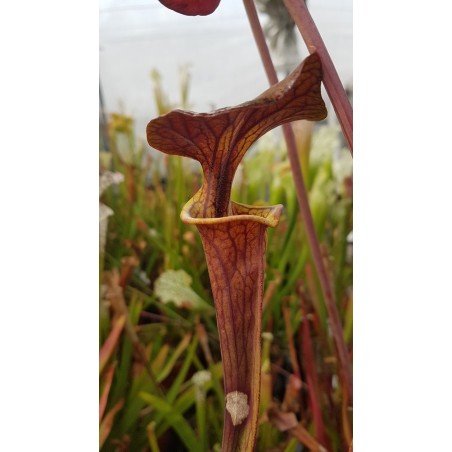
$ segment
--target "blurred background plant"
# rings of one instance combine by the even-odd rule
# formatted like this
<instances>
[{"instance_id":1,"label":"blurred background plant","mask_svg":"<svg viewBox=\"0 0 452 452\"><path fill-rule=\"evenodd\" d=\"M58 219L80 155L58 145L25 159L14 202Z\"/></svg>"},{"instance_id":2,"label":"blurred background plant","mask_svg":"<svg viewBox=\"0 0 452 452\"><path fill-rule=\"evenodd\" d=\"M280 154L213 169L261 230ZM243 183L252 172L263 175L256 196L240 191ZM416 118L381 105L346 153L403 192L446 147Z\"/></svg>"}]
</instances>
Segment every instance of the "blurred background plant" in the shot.
<instances>
[{"instance_id":1,"label":"blurred background plant","mask_svg":"<svg viewBox=\"0 0 452 452\"><path fill-rule=\"evenodd\" d=\"M105 186L100 199L109 216L100 262L100 448L104 451L209 451L220 450L224 398L219 343L206 263L199 236L193 227L178 220L182 206L201 185L201 172L197 164L181 157L155 154L135 137L132 118L120 113L110 115L100 150L101 178L112 177L115 183ZM261 138L248 153L239 170L233 188L233 200L250 204L283 204L286 210L278 228L269 231L263 317L263 353L258 450L317 450L346 451L352 437L352 415L347 406L324 301L300 219L291 170L280 134L276 131ZM339 126L301 121L293 125L317 233L336 299L348 350L352 355L352 268L351 264L352 194L351 155L343 146ZM176 107L187 109L190 77L186 67L180 73L180 103L173 105L164 91L160 74L155 69L151 74L158 113L163 114Z\"/></svg>"}]
</instances>

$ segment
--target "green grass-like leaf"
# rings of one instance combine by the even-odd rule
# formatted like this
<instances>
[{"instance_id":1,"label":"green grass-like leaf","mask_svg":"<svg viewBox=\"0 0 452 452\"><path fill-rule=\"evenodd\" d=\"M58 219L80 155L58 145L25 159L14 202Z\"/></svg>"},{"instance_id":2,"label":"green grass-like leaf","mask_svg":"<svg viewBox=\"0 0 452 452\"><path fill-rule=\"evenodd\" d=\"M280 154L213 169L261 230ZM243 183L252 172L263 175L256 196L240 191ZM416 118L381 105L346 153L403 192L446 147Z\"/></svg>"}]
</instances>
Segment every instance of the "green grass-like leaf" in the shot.
<instances>
[{"instance_id":1,"label":"green grass-like leaf","mask_svg":"<svg viewBox=\"0 0 452 452\"><path fill-rule=\"evenodd\" d=\"M199 441L191 426L182 415L180 412L176 411L172 405L166 401L152 394L144 392L140 392L139 396L147 403L162 414L169 424L176 432L188 450L192 451L199 450Z\"/></svg>"}]
</instances>

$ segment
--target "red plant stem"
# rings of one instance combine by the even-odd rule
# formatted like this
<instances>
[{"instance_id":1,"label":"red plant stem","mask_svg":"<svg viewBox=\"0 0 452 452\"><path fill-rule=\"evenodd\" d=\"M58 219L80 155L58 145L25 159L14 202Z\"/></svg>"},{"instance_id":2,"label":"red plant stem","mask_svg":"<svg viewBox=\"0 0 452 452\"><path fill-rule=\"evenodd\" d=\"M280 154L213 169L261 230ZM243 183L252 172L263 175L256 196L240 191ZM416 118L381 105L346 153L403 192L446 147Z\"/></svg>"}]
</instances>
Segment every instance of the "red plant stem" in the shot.
<instances>
[{"instance_id":1,"label":"red plant stem","mask_svg":"<svg viewBox=\"0 0 452 452\"><path fill-rule=\"evenodd\" d=\"M301 215L304 223L309 245L321 286L330 322L332 333L341 365L343 380L347 389L349 400L352 401L352 388L353 388L351 367L336 303L329 279L322 257L310 208L297 151L294 133L289 123L282 126L288 151L288 155L292 171ZM277 76L262 29L253 0L243 0L246 11L270 85L276 84L278 80Z\"/></svg>"},{"instance_id":2,"label":"red plant stem","mask_svg":"<svg viewBox=\"0 0 452 452\"><path fill-rule=\"evenodd\" d=\"M115 365L111 365L108 371L107 372L105 379L105 385L100 399L99 408L99 422L101 422L104 415L105 410L107 403L108 397L111 387L113 379L115 369Z\"/></svg>"},{"instance_id":3,"label":"red plant stem","mask_svg":"<svg viewBox=\"0 0 452 452\"><path fill-rule=\"evenodd\" d=\"M308 387L308 393L312 408L314 425L317 439L326 446L331 446L327 443L321 408L321 399L319 389L319 384L317 376L315 361L311 337L308 314L308 305L304 293L300 289L300 294L301 308L303 312L303 317L299 329L301 341L301 347L302 352L307 385Z\"/></svg>"},{"instance_id":4,"label":"red plant stem","mask_svg":"<svg viewBox=\"0 0 452 452\"><path fill-rule=\"evenodd\" d=\"M296 350L293 338L293 333L291 323L291 318L290 307L286 301L288 300L283 300L283 308L282 306L284 320L285 322L289 351L290 358L293 370L293 372L297 378L301 380L301 374L298 363L297 358Z\"/></svg>"},{"instance_id":5,"label":"red plant stem","mask_svg":"<svg viewBox=\"0 0 452 452\"><path fill-rule=\"evenodd\" d=\"M328 51L307 7L304 0L284 0L285 5L296 24L310 53L317 52L322 62L323 72L323 82L340 124L351 153L353 156L353 113L351 105Z\"/></svg>"}]
</instances>

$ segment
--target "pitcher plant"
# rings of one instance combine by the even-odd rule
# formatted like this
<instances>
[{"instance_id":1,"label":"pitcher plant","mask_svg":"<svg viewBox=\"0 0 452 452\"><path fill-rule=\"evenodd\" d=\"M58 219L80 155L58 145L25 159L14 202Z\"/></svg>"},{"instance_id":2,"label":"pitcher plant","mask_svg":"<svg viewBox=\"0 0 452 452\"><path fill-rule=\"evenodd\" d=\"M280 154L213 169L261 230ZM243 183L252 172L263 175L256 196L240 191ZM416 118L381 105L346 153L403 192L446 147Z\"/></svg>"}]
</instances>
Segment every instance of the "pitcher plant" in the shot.
<instances>
[{"instance_id":1,"label":"pitcher plant","mask_svg":"<svg viewBox=\"0 0 452 452\"><path fill-rule=\"evenodd\" d=\"M326 117L327 111L321 96L322 65L318 53L312 53L286 78L273 86L253 100L234 107L220 109L210 113L198 113L176 110L152 120L147 127L147 140L152 147L167 154L190 157L200 162L205 178L200 189L184 206L180 216L183 222L196 225L200 233L206 257L216 312L224 374L225 410L222 448L224 452L253 450L257 431L260 388L262 299L263 295L267 227L276 227L283 209L281 205L266 207L255 207L230 201L231 187L235 173L246 152L257 139L270 130L282 124L301 119L319 121Z\"/></svg>"}]
</instances>

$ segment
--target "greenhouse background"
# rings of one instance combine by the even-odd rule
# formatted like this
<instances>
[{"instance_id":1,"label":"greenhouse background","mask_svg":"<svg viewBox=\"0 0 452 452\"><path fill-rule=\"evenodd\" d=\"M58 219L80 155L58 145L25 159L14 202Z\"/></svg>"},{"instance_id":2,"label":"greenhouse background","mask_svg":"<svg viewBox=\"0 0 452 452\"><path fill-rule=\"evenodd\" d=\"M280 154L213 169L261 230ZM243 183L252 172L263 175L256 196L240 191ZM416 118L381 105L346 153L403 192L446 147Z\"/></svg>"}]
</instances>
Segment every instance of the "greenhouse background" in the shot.
<instances>
[{"instance_id":1,"label":"greenhouse background","mask_svg":"<svg viewBox=\"0 0 452 452\"><path fill-rule=\"evenodd\" d=\"M177 102L180 88L180 69L186 66L190 75L189 101L191 109L201 112L241 103L258 95L267 88L268 84L241 0L222 1L214 13L206 17L186 17L167 9L157 1L144 2L140 0L101 0L99 17L100 63L100 81L106 112L121 110L134 118L137 136L144 139L146 123L157 114L152 92L151 71L156 70L161 74L163 87L173 93L170 101ZM353 45L352 0L310 0L308 6L333 60L343 84L351 90L353 82L353 66L352 49ZM295 28L296 43L298 55L289 55L288 68L293 69L307 54L306 48ZM273 52L272 56L281 69L284 64L282 52ZM269 17L261 15L264 25ZM329 105L328 96L323 95L325 100Z\"/></svg>"}]
</instances>

